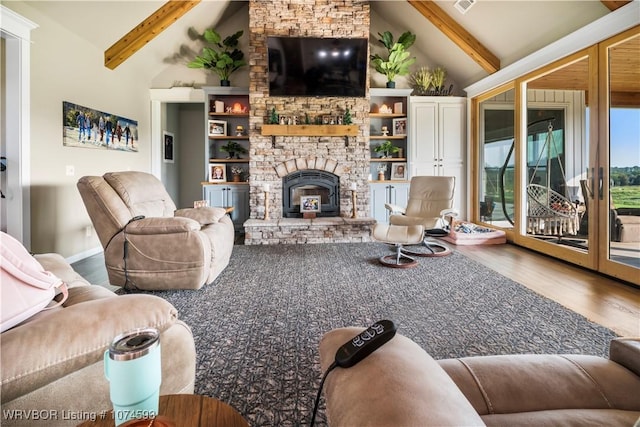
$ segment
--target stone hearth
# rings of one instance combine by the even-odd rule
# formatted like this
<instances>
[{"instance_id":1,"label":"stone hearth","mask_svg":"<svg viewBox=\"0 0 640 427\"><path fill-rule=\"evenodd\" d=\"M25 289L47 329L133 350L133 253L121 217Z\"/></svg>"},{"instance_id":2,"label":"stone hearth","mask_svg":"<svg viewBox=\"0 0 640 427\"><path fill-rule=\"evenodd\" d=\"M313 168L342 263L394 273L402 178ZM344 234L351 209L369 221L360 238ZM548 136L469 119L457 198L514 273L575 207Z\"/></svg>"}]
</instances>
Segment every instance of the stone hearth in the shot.
<instances>
[{"instance_id":1,"label":"stone hearth","mask_svg":"<svg viewBox=\"0 0 640 427\"><path fill-rule=\"evenodd\" d=\"M245 244L249 245L272 244L336 243L371 242L371 231L376 221L372 218L353 218L327 217L323 218L308 219L288 218L269 220L255 220L251 219L245 222Z\"/></svg>"}]
</instances>

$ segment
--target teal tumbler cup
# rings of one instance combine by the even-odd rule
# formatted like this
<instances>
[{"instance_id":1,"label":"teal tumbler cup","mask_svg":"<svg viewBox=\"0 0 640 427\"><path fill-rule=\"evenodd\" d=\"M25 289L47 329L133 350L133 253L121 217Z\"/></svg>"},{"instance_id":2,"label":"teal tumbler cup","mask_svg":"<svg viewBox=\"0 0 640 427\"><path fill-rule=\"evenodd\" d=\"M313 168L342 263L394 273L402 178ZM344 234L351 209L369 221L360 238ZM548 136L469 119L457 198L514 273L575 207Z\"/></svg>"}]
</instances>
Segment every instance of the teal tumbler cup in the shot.
<instances>
[{"instance_id":1,"label":"teal tumbler cup","mask_svg":"<svg viewBox=\"0 0 640 427\"><path fill-rule=\"evenodd\" d=\"M112 402L115 425L117 426L133 419L152 418L158 414L160 385L161 381L161 358L159 332L153 328L146 328L131 331L117 336L104 354L105 375L110 384L110 398Z\"/></svg>"}]
</instances>

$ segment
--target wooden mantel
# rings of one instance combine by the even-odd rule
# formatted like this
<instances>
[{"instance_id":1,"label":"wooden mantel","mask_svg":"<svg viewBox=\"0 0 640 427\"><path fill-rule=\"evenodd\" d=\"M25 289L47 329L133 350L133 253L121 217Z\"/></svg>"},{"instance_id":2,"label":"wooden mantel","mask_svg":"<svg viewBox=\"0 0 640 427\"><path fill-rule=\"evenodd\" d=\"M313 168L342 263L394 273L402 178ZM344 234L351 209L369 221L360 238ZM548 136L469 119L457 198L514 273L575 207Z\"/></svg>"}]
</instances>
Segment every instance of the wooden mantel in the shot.
<instances>
[{"instance_id":1,"label":"wooden mantel","mask_svg":"<svg viewBox=\"0 0 640 427\"><path fill-rule=\"evenodd\" d=\"M264 136L343 136L358 136L358 125L290 125L266 124L262 126L261 134Z\"/></svg>"}]
</instances>

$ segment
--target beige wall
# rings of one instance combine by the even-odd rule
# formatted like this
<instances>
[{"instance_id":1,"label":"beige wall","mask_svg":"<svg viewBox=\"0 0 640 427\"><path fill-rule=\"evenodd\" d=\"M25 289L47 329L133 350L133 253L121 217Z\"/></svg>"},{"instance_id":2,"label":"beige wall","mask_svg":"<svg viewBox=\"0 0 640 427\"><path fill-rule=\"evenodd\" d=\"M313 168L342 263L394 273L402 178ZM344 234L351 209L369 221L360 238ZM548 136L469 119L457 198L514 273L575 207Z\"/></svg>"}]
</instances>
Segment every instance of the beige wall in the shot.
<instances>
[{"instance_id":1,"label":"beige wall","mask_svg":"<svg viewBox=\"0 0 640 427\"><path fill-rule=\"evenodd\" d=\"M112 71L103 66L103 51L77 37L66 29L23 2L5 2L5 6L40 25L32 32L31 59L31 227L32 235L31 250L35 252L57 252L68 258L92 250L100 246L94 232L90 237L85 236L86 227L91 224L76 187L77 180L84 175L100 175L107 171L122 170L150 171L150 114L149 83L125 67ZM139 132L139 153L130 153L80 148L64 147L62 141L62 101L67 101L137 120ZM66 166L75 167L75 176L66 176Z\"/></svg>"}]
</instances>

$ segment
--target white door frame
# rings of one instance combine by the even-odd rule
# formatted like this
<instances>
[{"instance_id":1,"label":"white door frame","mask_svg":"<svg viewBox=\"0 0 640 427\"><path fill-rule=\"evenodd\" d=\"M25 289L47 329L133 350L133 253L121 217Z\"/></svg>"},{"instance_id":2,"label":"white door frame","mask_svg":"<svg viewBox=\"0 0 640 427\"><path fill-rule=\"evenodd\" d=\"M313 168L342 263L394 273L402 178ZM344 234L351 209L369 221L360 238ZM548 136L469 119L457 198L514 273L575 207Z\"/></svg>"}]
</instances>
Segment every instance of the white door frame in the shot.
<instances>
[{"instance_id":1,"label":"white door frame","mask_svg":"<svg viewBox=\"0 0 640 427\"><path fill-rule=\"evenodd\" d=\"M5 91L5 110L3 116L2 136L7 160L7 168L5 172L6 183L6 198L1 200L6 209L6 232L19 240L29 249L31 245L30 222L30 55L31 33L38 25L0 4L0 35L5 41L6 50L5 67L6 84Z\"/></svg>"}]
</instances>

